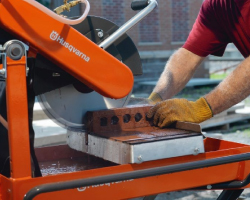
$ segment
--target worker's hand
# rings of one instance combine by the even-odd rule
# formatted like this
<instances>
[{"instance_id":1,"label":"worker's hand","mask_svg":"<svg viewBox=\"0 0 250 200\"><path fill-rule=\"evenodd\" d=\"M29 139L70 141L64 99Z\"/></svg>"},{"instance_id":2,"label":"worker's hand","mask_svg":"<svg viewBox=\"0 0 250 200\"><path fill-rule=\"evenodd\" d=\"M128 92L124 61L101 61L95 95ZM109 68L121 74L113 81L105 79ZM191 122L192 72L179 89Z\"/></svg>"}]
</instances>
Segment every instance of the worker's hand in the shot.
<instances>
[{"instance_id":1,"label":"worker's hand","mask_svg":"<svg viewBox=\"0 0 250 200\"><path fill-rule=\"evenodd\" d=\"M148 98L150 100L151 104L155 104L162 101L163 100L159 94L155 92L152 92Z\"/></svg>"},{"instance_id":2,"label":"worker's hand","mask_svg":"<svg viewBox=\"0 0 250 200\"><path fill-rule=\"evenodd\" d=\"M149 118L153 118L153 120L154 124L162 128L167 126L177 121L183 121L188 122L199 123L204 121L212 117L213 115L209 105L208 104L206 100L203 97L194 102L186 100L187 99L172 99L163 101L158 103L153 107L151 108L147 114L148 119Z\"/></svg>"}]
</instances>

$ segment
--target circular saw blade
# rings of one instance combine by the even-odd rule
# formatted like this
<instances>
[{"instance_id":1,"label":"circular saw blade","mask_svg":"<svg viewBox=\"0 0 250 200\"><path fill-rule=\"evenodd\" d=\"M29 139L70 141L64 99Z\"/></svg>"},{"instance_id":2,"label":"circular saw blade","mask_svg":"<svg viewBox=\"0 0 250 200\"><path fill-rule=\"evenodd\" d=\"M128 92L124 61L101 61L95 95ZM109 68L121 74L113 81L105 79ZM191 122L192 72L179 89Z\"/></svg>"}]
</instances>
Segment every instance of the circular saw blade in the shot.
<instances>
[{"instance_id":1,"label":"circular saw blade","mask_svg":"<svg viewBox=\"0 0 250 200\"><path fill-rule=\"evenodd\" d=\"M132 90L126 97L117 100L104 97L95 91L80 91L73 82L73 84L67 85L38 95L38 100L45 113L50 118L59 125L71 131L86 131L85 123L85 116L88 111L93 111L114 108L122 107L126 106L130 98ZM132 40L125 34L105 50L128 66L132 71L134 75L139 75L141 72L141 63L139 54ZM84 22L73 27L94 42L99 43L119 28L117 25L103 18L92 16L88 16ZM101 30L103 34L102 39L98 35Z\"/></svg>"},{"instance_id":2,"label":"circular saw blade","mask_svg":"<svg viewBox=\"0 0 250 200\"><path fill-rule=\"evenodd\" d=\"M72 84L67 86L42 94L37 97L43 109L48 116L61 126L67 129L74 131L79 131L86 130L85 125L85 121L84 121L87 111L92 111L106 109L121 107L125 106L129 100L130 95L118 100L107 98L94 91L87 93L82 93L75 89L75 88Z\"/></svg>"}]
</instances>

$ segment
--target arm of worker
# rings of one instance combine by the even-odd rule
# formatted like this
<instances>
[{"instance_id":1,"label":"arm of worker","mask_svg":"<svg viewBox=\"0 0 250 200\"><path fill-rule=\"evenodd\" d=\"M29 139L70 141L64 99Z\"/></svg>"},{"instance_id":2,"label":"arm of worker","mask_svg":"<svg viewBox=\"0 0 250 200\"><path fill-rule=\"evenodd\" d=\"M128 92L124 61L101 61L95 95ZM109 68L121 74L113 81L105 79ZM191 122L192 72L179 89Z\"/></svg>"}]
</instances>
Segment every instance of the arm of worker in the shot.
<instances>
[{"instance_id":1,"label":"arm of worker","mask_svg":"<svg viewBox=\"0 0 250 200\"><path fill-rule=\"evenodd\" d=\"M164 100L170 98L179 92L187 83L190 80L199 64L204 60L204 57L199 56L181 47L170 59L167 64L157 84L149 98L152 101L158 104L151 108L147 115L149 118L153 118L154 124L160 127L165 127L176 121L200 122L212 117L212 113L209 106L204 98L199 99L195 102L191 102L185 99L178 99Z\"/></svg>"},{"instance_id":2,"label":"arm of worker","mask_svg":"<svg viewBox=\"0 0 250 200\"><path fill-rule=\"evenodd\" d=\"M183 88L193 75L198 66L205 57L209 55L222 56L228 43L232 42L227 31L221 27L223 20L218 20L218 16L214 12L218 5L213 3L209 0L204 0L197 18L189 35L183 47L176 52L171 58L167 65L149 99L157 104L149 110L147 115L149 118L153 118L154 124L160 127L165 127L176 121L183 121L199 123L208 119L219 112L231 106L242 99L243 99L242 94L233 93L233 87L237 88L241 86L239 81L241 79L240 74L237 79L239 85L235 86L232 77L226 80L217 88L212 92L204 97L202 97L195 102L184 99L175 99L165 100L173 97L175 95ZM241 84L245 84L243 80ZM244 70L240 72L245 73ZM231 90L229 91L223 91L225 90Z\"/></svg>"},{"instance_id":3,"label":"arm of worker","mask_svg":"<svg viewBox=\"0 0 250 200\"><path fill-rule=\"evenodd\" d=\"M148 115L149 119L153 117L154 124L160 127L165 127L176 121L185 121L190 122L199 123L206 120L210 118L214 115L219 113L229 108L238 103L250 95L250 56L244 60L244 61L240 63L234 71L225 79L212 91L208 94L194 102L183 99L173 99L160 102L149 111Z\"/></svg>"},{"instance_id":4,"label":"arm of worker","mask_svg":"<svg viewBox=\"0 0 250 200\"><path fill-rule=\"evenodd\" d=\"M190 80L199 64L204 60L204 57L199 56L183 48L180 48L179 50L172 55L167 63L165 68L159 79L157 84L149 98L151 100L155 103L156 103L162 100L168 99L172 97L182 90L189 80Z\"/></svg>"},{"instance_id":5,"label":"arm of worker","mask_svg":"<svg viewBox=\"0 0 250 200\"><path fill-rule=\"evenodd\" d=\"M217 114L227 109L240 102L250 95L250 57L248 57L240 63L234 71L225 79L212 91L208 94L204 96L210 106L213 112L213 114Z\"/></svg>"}]
</instances>

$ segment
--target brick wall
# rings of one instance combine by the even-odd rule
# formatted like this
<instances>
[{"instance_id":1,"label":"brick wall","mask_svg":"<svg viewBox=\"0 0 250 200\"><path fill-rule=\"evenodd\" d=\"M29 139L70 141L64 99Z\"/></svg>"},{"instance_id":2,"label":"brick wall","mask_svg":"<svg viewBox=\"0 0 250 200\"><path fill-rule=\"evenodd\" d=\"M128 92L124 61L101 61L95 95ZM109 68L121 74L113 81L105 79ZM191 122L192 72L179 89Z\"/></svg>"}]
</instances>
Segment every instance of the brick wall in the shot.
<instances>
[{"instance_id":1,"label":"brick wall","mask_svg":"<svg viewBox=\"0 0 250 200\"><path fill-rule=\"evenodd\" d=\"M183 42L187 39L189 31L189 14L188 16L189 10L189 5L188 0L172 0L171 4L172 10L172 42Z\"/></svg>"},{"instance_id":2,"label":"brick wall","mask_svg":"<svg viewBox=\"0 0 250 200\"><path fill-rule=\"evenodd\" d=\"M141 22L128 32L129 34L140 51L171 51L176 49L180 47L183 43L187 37L189 32L190 31L198 13L203 0L158 0L159 6ZM92 15L101 16L110 20L120 26L128 20L138 12L134 11L130 8L131 1L125 0L89 0L91 7L90 14ZM78 8L73 8L72 12L67 16L79 15L80 11L80 7L76 7ZM51 4L53 8L57 6L63 2L63 0L52 0Z\"/></svg>"},{"instance_id":3,"label":"brick wall","mask_svg":"<svg viewBox=\"0 0 250 200\"><path fill-rule=\"evenodd\" d=\"M142 21L139 24L139 41L142 43L147 43L160 42L160 29L159 22L160 24L159 17L159 10L157 9L155 9Z\"/></svg>"},{"instance_id":4,"label":"brick wall","mask_svg":"<svg viewBox=\"0 0 250 200\"><path fill-rule=\"evenodd\" d=\"M124 1L116 0L102 0L101 4L102 6L102 16L107 19L108 19L113 22L119 26L121 26L125 21L125 12Z\"/></svg>"}]
</instances>

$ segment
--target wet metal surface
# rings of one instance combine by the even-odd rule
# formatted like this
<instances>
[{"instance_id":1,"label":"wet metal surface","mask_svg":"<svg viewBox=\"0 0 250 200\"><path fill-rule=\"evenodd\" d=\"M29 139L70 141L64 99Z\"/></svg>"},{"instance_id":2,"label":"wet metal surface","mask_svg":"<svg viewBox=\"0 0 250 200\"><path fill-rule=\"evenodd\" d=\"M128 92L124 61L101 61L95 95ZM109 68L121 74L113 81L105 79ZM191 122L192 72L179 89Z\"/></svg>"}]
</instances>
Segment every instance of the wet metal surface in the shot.
<instances>
[{"instance_id":1,"label":"wet metal surface","mask_svg":"<svg viewBox=\"0 0 250 200\"><path fill-rule=\"evenodd\" d=\"M93 169L110 166L114 165L114 164L95 157L91 156L87 157L80 157L76 158L72 157L67 159L63 159L59 160L51 161L40 162L40 166L41 170L43 176L54 175L59 174L68 173L86 170Z\"/></svg>"},{"instance_id":2,"label":"wet metal surface","mask_svg":"<svg viewBox=\"0 0 250 200\"><path fill-rule=\"evenodd\" d=\"M166 140L179 138L195 136L200 135L199 133L194 133L194 132L176 129L163 129L165 130L159 129L153 130L149 130L146 128L138 128L135 132L135 130L128 131L130 130L125 131L107 132L100 132L93 135L97 135L99 136L117 141L131 143L139 143L146 142L154 140L156 141L161 140Z\"/></svg>"},{"instance_id":3,"label":"wet metal surface","mask_svg":"<svg viewBox=\"0 0 250 200\"><path fill-rule=\"evenodd\" d=\"M89 168L84 166L86 165L85 164L82 159L78 158L74 158L70 159L65 159L56 161L52 161L42 162L40 164L41 171L43 176L54 175L58 174L74 172L84 170Z\"/></svg>"},{"instance_id":4,"label":"wet metal surface","mask_svg":"<svg viewBox=\"0 0 250 200\"><path fill-rule=\"evenodd\" d=\"M44 176L60 174L74 172L85 170L93 169L102 167L113 166L117 164L89 155L88 154L71 149L66 145L61 145L59 146L55 146L39 148L36 149L36 154L38 159L42 174Z\"/></svg>"}]
</instances>

